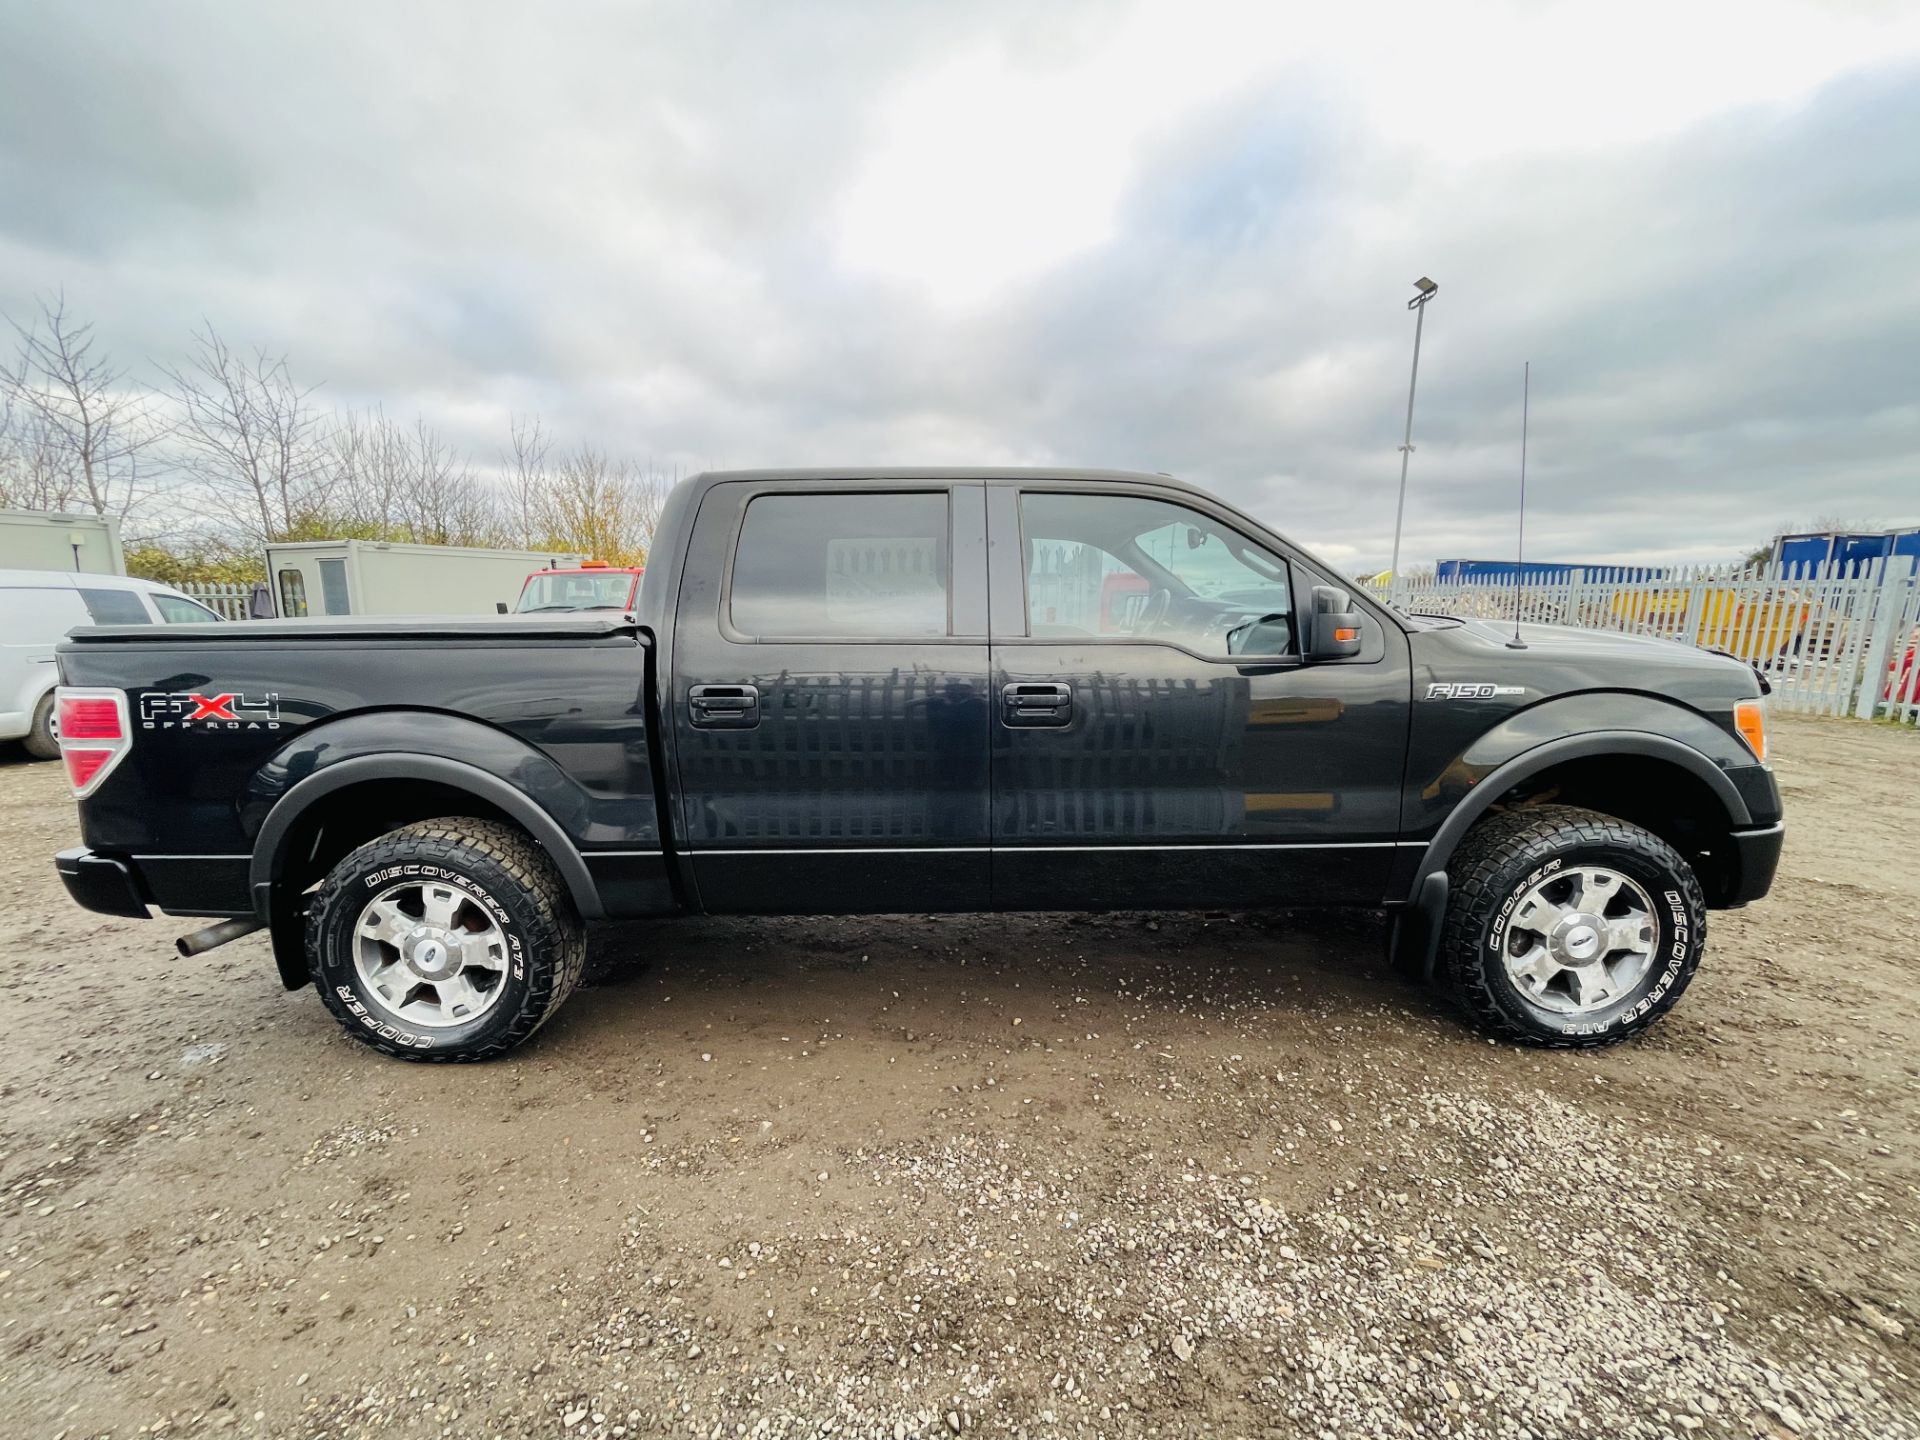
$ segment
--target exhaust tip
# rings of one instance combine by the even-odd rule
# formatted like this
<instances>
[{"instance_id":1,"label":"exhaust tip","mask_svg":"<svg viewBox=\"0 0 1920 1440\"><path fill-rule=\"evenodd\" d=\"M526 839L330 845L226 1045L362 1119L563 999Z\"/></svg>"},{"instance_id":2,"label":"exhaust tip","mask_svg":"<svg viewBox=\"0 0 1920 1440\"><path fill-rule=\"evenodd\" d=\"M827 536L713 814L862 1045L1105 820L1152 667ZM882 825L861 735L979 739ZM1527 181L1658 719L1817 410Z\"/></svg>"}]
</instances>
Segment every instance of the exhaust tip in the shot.
<instances>
[{"instance_id":1,"label":"exhaust tip","mask_svg":"<svg viewBox=\"0 0 1920 1440\"><path fill-rule=\"evenodd\" d=\"M191 957L249 934L262 928L263 922L251 916L224 920L177 938L175 944L180 957Z\"/></svg>"}]
</instances>

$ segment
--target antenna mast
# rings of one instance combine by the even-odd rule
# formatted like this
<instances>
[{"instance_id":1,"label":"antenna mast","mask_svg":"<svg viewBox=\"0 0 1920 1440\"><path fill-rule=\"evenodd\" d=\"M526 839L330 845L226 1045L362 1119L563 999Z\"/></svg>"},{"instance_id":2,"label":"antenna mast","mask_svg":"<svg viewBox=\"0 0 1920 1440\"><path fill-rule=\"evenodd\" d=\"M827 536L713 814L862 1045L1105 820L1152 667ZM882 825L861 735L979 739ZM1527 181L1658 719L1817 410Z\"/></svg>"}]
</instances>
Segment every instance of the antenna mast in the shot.
<instances>
[{"instance_id":1,"label":"antenna mast","mask_svg":"<svg viewBox=\"0 0 1920 1440\"><path fill-rule=\"evenodd\" d=\"M1512 639L1507 642L1508 649L1527 649L1520 635L1524 554L1524 536L1526 493L1526 463L1530 394L1530 361L1526 361L1523 370L1523 419L1520 461L1520 486L1518 534L1514 583L1514 631Z\"/></svg>"}]
</instances>

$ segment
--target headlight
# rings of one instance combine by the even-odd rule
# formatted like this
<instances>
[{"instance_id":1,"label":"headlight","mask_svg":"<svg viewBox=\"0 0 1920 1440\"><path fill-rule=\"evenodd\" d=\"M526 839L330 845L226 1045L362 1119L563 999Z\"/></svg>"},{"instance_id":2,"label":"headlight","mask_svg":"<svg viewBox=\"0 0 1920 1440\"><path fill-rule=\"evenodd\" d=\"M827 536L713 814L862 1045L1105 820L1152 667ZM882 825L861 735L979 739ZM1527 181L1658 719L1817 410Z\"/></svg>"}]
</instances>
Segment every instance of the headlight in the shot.
<instances>
[{"instance_id":1,"label":"headlight","mask_svg":"<svg viewBox=\"0 0 1920 1440\"><path fill-rule=\"evenodd\" d=\"M1738 701L1733 708L1735 727L1740 736L1759 761L1766 762L1768 758L1768 749L1766 733L1766 703L1760 699Z\"/></svg>"}]
</instances>

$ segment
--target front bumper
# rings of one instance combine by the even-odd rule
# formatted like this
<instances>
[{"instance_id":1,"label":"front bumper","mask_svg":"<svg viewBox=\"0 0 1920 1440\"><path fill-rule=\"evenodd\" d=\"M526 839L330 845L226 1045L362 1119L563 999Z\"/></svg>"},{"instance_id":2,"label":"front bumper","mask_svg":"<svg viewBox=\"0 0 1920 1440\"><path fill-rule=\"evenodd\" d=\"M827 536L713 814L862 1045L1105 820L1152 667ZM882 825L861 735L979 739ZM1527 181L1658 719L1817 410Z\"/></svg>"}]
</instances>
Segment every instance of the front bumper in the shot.
<instances>
[{"instance_id":1,"label":"front bumper","mask_svg":"<svg viewBox=\"0 0 1920 1440\"><path fill-rule=\"evenodd\" d=\"M127 862L96 854L83 846L59 852L55 858L56 867L72 899L84 908L106 914L146 919L151 917L137 877Z\"/></svg>"},{"instance_id":2,"label":"front bumper","mask_svg":"<svg viewBox=\"0 0 1920 1440\"><path fill-rule=\"evenodd\" d=\"M1727 907L1742 905L1767 895L1776 874L1784 842L1785 822L1777 822L1773 825L1757 829L1732 832L1734 874L1726 900Z\"/></svg>"}]
</instances>

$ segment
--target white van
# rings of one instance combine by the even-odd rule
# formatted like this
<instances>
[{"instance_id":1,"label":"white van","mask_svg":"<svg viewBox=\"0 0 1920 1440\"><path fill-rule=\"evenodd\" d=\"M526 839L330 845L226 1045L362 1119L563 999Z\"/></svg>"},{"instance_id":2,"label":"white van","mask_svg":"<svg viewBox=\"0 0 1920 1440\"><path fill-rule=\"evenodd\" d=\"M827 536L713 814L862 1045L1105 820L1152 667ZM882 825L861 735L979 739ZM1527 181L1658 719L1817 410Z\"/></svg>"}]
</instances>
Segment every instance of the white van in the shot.
<instances>
[{"instance_id":1,"label":"white van","mask_svg":"<svg viewBox=\"0 0 1920 1440\"><path fill-rule=\"evenodd\" d=\"M52 692L57 681L54 648L71 630L78 626L195 623L221 620L216 612L183 594L160 584L121 576L28 570L0 570L0 741L22 739L30 755L49 760L57 755Z\"/></svg>"}]
</instances>

